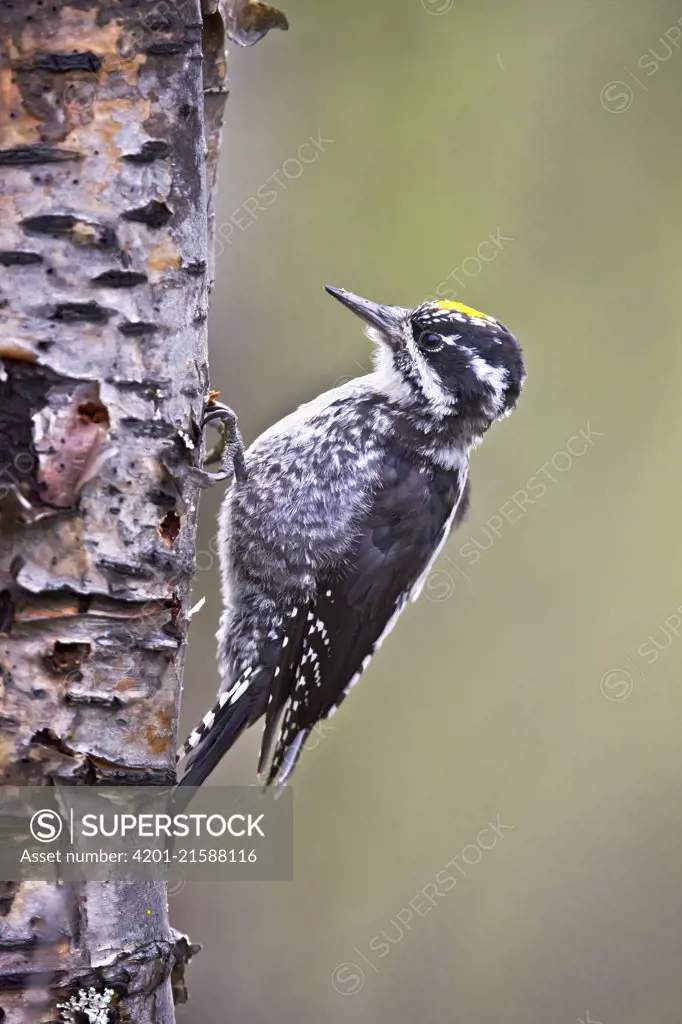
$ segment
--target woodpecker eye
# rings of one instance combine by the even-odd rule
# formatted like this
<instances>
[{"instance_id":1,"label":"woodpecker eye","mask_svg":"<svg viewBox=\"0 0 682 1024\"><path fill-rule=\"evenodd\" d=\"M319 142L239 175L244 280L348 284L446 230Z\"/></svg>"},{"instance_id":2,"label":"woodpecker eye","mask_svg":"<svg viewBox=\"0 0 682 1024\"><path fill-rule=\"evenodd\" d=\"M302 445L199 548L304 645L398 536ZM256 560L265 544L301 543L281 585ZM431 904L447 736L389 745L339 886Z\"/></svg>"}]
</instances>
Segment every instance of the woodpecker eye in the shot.
<instances>
[{"instance_id":1,"label":"woodpecker eye","mask_svg":"<svg viewBox=\"0 0 682 1024\"><path fill-rule=\"evenodd\" d=\"M441 335L431 332L425 331L420 335L417 343L420 349L428 353L433 353L438 351L443 347L444 341Z\"/></svg>"}]
</instances>

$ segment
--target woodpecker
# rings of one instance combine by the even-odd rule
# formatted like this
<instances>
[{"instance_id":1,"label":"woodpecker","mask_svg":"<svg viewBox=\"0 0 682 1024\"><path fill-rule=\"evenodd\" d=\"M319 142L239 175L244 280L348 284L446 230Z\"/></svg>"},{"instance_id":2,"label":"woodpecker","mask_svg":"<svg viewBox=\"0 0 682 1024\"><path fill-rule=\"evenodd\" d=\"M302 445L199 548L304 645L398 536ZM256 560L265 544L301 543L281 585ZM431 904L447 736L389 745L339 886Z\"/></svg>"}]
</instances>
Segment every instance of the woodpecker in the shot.
<instances>
[{"instance_id":1,"label":"woodpecker","mask_svg":"<svg viewBox=\"0 0 682 1024\"><path fill-rule=\"evenodd\" d=\"M266 786L288 782L312 728L336 711L360 677L409 600L415 601L449 532L466 515L469 499L468 473L470 453L492 424L514 410L525 378L522 352L512 332L492 317L455 301L428 301L413 309L374 303L342 289L327 287L326 291L363 320L374 347L374 371L314 398L264 432L242 456L234 415L226 406L208 405L205 421L223 419L235 476L220 508L219 533L223 607L217 639L221 684L218 700L178 753L189 760L180 785L200 786L243 731L265 716L258 771Z\"/></svg>"}]
</instances>

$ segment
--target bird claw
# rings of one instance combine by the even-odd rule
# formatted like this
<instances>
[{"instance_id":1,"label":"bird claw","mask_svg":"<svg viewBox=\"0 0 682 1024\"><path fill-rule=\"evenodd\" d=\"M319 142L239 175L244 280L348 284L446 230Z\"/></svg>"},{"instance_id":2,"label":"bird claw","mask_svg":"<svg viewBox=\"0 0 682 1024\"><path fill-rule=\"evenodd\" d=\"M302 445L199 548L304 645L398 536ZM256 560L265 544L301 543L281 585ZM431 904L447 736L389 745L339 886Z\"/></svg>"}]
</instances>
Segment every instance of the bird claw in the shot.
<instances>
[{"instance_id":1,"label":"bird claw","mask_svg":"<svg viewBox=\"0 0 682 1024\"><path fill-rule=\"evenodd\" d=\"M204 459L204 465L219 462L222 468L216 472L210 472L204 469L197 471L202 485L207 486L233 478L238 482L244 482L247 477L243 441L238 426L238 417L227 405L213 401L204 407L201 425L202 433L210 423L217 427L220 439L207 453Z\"/></svg>"}]
</instances>

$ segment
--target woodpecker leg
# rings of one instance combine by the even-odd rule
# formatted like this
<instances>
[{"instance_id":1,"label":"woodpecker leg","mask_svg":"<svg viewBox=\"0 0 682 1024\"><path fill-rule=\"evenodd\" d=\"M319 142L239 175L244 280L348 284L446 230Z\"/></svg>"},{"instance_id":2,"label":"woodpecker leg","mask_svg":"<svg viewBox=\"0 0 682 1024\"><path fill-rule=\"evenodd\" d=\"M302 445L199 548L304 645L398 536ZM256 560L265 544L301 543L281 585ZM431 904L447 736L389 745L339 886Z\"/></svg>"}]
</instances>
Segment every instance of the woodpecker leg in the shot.
<instances>
[{"instance_id":1,"label":"woodpecker leg","mask_svg":"<svg viewBox=\"0 0 682 1024\"><path fill-rule=\"evenodd\" d=\"M219 439L215 446L208 452L204 460L205 464L219 462L221 466L220 470L214 473L204 470L200 471L203 482L208 486L234 477L238 483L246 480L247 475L244 457L244 447L236 415L229 407L217 402L205 406L201 423L202 431L211 423L218 427Z\"/></svg>"}]
</instances>

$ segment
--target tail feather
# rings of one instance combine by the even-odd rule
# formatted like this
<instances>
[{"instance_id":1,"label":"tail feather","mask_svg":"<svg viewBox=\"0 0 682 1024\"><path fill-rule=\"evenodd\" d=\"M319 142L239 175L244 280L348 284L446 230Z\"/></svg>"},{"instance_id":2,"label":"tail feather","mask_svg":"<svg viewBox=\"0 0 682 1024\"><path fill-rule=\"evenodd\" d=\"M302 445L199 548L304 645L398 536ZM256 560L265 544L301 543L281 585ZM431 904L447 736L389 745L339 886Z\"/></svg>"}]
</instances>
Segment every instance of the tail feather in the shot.
<instances>
[{"instance_id":1,"label":"tail feather","mask_svg":"<svg viewBox=\"0 0 682 1024\"><path fill-rule=\"evenodd\" d=\"M310 729L301 729L291 744L282 750L281 755L273 760L266 783L266 787L274 783L279 791L286 785L298 762L305 742L310 733Z\"/></svg>"},{"instance_id":2,"label":"tail feather","mask_svg":"<svg viewBox=\"0 0 682 1024\"><path fill-rule=\"evenodd\" d=\"M245 729L254 723L264 713L268 690L265 677L271 675L263 666L255 669L247 668L228 692L223 693L213 707L190 735L178 752L178 762L188 757L188 766L178 785L185 786L200 786Z\"/></svg>"},{"instance_id":3,"label":"tail feather","mask_svg":"<svg viewBox=\"0 0 682 1024\"><path fill-rule=\"evenodd\" d=\"M306 628L306 607L293 607L290 613L286 644L282 645L276 666L273 672L273 679L266 711L266 720L257 770L259 777L264 775L275 736L280 727L286 702L291 692L292 682L300 655L301 642ZM264 785L268 786L274 780L270 772Z\"/></svg>"}]
</instances>

